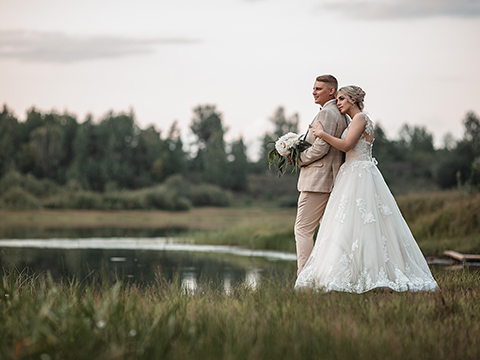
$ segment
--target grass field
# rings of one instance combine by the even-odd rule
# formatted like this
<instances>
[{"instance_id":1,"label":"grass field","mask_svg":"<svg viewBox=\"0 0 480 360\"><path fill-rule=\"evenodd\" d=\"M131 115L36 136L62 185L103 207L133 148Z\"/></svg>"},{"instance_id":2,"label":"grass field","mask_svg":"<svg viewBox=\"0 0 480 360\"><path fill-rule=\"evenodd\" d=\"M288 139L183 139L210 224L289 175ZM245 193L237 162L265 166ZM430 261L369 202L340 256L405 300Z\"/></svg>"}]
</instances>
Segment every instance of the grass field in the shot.
<instances>
[{"instance_id":1,"label":"grass field","mask_svg":"<svg viewBox=\"0 0 480 360\"><path fill-rule=\"evenodd\" d=\"M186 292L177 281L167 282L159 277L156 283L141 285L98 279L86 281L55 282L47 276L5 271L0 278L0 353L0 359L199 359L435 359L480 359L480 272L459 271L447 273L434 268L434 275L442 291L433 293L393 293L376 290L360 295L336 293L297 292L293 290L294 272L288 277L267 277L254 289L244 284L236 285L228 294L217 284L200 285L194 292ZM81 211L30 211L22 212L0 211L0 234L14 228L35 229L64 228L184 228L183 238L200 243L237 245L246 247L294 251L293 227L296 209L250 207L246 208L201 208L186 212L133 211L113 212ZM456 193L410 195L396 199L420 246L426 255L441 254L445 248L470 253L480 253L480 196Z\"/></svg>"},{"instance_id":2,"label":"grass field","mask_svg":"<svg viewBox=\"0 0 480 360\"><path fill-rule=\"evenodd\" d=\"M295 245L293 231L296 209L252 206L237 208L197 208L187 212L143 211L92 211L58 210L10 211L0 210L0 237L5 238L20 230L28 236L54 236L47 229L87 229L91 230L107 228L117 236L129 236L127 229L163 229L168 236L170 228L173 236L179 236L178 230L181 230L181 237L202 244L227 244L259 249L272 249L295 252ZM455 250L467 253L480 253L480 194L470 194L462 192L431 193L413 194L398 197L397 202L423 252L427 255L441 255L444 250Z\"/></svg>"},{"instance_id":3,"label":"grass field","mask_svg":"<svg viewBox=\"0 0 480 360\"><path fill-rule=\"evenodd\" d=\"M434 293L395 293L375 291L360 295L337 293L296 292L292 288L293 278L266 280L256 290L240 284L229 293L208 285L188 294L175 283L159 282L143 287L121 283L55 283L47 278L15 273L5 274L0 283L0 354L2 359L197 359L403 359L478 359L480 355L480 279L478 274L460 271L435 275L442 290Z\"/></svg>"},{"instance_id":4,"label":"grass field","mask_svg":"<svg viewBox=\"0 0 480 360\"><path fill-rule=\"evenodd\" d=\"M131 228L154 227L162 228L171 227L183 227L202 230L214 230L246 224L287 225L293 225L295 214L295 209L270 209L254 207L250 208L197 208L187 212L149 211L102 211L86 210L82 211L76 210L40 210L18 211L0 210L0 228L11 227L70 227L74 228L87 227L127 227Z\"/></svg>"}]
</instances>

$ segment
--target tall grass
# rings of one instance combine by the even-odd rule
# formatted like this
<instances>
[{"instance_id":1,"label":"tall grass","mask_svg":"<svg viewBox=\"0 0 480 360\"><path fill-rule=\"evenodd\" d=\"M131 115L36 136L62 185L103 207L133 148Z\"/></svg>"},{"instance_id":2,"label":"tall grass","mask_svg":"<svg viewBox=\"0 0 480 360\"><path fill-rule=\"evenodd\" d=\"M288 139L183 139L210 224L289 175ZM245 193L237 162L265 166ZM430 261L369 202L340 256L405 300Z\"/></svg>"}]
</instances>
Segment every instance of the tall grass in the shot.
<instances>
[{"instance_id":1,"label":"tall grass","mask_svg":"<svg viewBox=\"0 0 480 360\"><path fill-rule=\"evenodd\" d=\"M252 223L248 224L241 224L223 229L216 230L207 232L203 231L191 232L181 236L188 239L194 239L195 243L200 244L229 245L232 246L240 246L256 250L260 249L265 250L276 250L290 252L296 252L296 244L294 239L293 224L273 224Z\"/></svg>"},{"instance_id":2,"label":"tall grass","mask_svg":"<svg viewBox=\"0 0 480 360\"><path fill-rule=\"evenodd\" d=\"M15 273L5 274L0 281L0 356L7 359L294 359L475 359L480 357L480 342L478 336L480 329L480 277L478 273L458 272L436 276L442 291L434 293L394 293L374 291L361 295L338 293L297 292L292 288L293 278L264 280L256 290L240 283L227 294L209 282L193 292L186 292L176 281L169 283L159 280L154 284L142 287L124 283L80 282L54 283L51 278Z\"/></svg>"},{"instance_id":3,"label":"tall grass","mask_svg":"<svg viewBox=\"0 0 480 360\"><path fill-rule=\"evenodd\" d=\"M444 250L451 249L471 253L480 253L480 193L474 194L458 191L433 193L403 195L396 200L416 239L424 252L430 254L442 254Z\"/></svg>"},{"instance_id":4,"label":"tall grass","mask_svg":"<svg viewBox=\"0 0 480 360\"><path fill-rule=\"evenodd\" d=\"M428 193L402 196L397 199L400 208L411 228L413 232L418 238L461 237L470 235L474 233L480 233L480 193L474 194L470 194L458 191L450 192Z\"/></svg>"}]
</instances>

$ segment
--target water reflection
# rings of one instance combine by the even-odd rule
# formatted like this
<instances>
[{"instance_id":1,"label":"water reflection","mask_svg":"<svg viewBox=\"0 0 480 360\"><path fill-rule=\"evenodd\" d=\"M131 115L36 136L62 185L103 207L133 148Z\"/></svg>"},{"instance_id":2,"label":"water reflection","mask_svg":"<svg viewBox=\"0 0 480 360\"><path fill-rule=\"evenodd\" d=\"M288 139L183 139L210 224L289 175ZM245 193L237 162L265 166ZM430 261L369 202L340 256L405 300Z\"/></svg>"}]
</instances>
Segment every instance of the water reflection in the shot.
<instances>
[{"instance_id":1,"label":"water reflection","mask_svg":"<svg viewBox=\"0 0 480 360\"><path fill-rule=\"evenodd\" d=\"M254 289L256 288L260 281L260 277L261 269L255 268L254 269L250 269L247 271L245 281L247 285L248 286Z\"/></svg>"},{"instance_id":2,"label":"water reflection","mask_svg":"<svg viewBox=\"0 0 480 360\"><path fill-rule=\"evenodd\" d=\"M187 292L194 292L202 283L213 282L229 293L238 284L243 283L254 288L264 279L274 275L289 276L295 272L295 255L271 251L261 252L225 246L205 246L189 244L179 244L165 238L149 239L120 239L46 239L0 240L0 266L5 269L15 268L21 270L27 268L36 274L50 272L55 280L68 278L86 279L95 274L116 279L122 278L128 281L146 283L161 279L169 281L178 281Z\"/></svg>"},{"instance_id":3,"label":"water reflection","mask_svg":"<svg viewBox=\"0 0 480 360\"><path fill-rule=\"evenodd\" d=\"M183 274L181 281L182 288L188 293L194 293L197 288L197 280L195 274L195 268L191 267L193 268L186 269L188 270Z\"/></svg>"}]
</instances>

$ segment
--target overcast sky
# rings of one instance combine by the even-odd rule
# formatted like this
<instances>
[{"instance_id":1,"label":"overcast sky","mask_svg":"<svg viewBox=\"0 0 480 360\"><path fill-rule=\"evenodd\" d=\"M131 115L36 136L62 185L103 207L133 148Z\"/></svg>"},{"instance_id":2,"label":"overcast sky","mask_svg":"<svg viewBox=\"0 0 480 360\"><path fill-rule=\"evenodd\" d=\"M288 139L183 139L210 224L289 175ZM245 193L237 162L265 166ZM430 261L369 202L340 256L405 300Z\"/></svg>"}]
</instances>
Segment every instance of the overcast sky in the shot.
<instances>
[{"instance_id":1,"label":"overcast sky","mask_svg":"<svg viewBox=\"0 0 480 360\"><path fill-rule=\"evenodd\" d=\"M76 2L61 0L0 0L0 104L7 104L22 121L27 109L33 106L42 111L68 111L82 121L89 112L98 120L110 110L117 112L133 110L142 129L151 124L165 133L174 120L178 120L184 137L188 137L193 108L202 104L215 104L223 116L224 123L228 128L227 141L243 136L252 149L260 136L272 127L268 119L279 105L284 106L288 115L299 113L302 133L318 110L311 95L314 80L317 75L329 73L337 77L341 85L356 84L366 91L366 108L373 120L381 124L389 137L394 138L403 124L426 126L439 145L447 131L460 139L463 133L462 121L467 111L480 112L480 0L187 0L85 0Z\"/></svg>"}]
</instances>

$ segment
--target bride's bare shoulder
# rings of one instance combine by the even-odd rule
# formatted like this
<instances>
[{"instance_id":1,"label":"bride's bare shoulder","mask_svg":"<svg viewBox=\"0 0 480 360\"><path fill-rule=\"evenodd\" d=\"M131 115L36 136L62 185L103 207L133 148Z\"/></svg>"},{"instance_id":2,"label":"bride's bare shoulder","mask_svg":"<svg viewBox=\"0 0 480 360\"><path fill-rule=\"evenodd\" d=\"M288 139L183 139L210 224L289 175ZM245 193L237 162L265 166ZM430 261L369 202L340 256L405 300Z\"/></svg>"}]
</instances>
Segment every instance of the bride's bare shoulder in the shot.
<instances>
[{"instance_id":1,"label":"bride's bare shoulder","mask_svg":"<svg viewBox=\"0 0 480 360\"><path fill-rule=\"evenodd\" d=\"M355 114L351 121L351 125L355 125L357 127L361 127L362 129L365 125L367 121L365 114L361 113L356 113L358 114Z\"/></svg>"},{"instance_id":2,"label":"bride's bare shoulder","mask_svg":"<svg viewBox=\"0 0 480 360\"><path fill-rule=\"evenodd\" d=\"M352 120L353 121L358 121L365 122L366 120L367 119L365 114L361 112L354 115L354 116Z\"/></svg>"}]
</instances>

